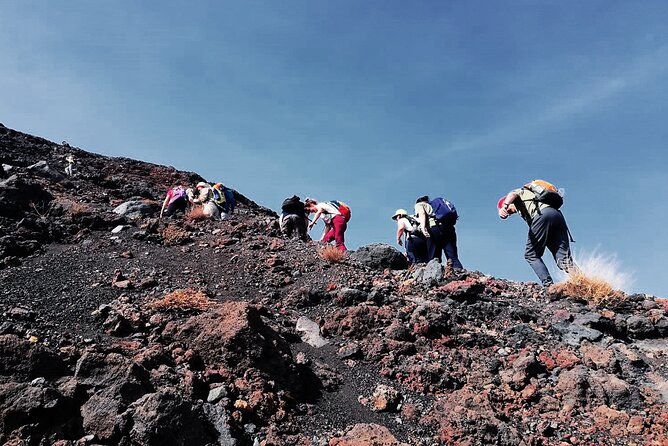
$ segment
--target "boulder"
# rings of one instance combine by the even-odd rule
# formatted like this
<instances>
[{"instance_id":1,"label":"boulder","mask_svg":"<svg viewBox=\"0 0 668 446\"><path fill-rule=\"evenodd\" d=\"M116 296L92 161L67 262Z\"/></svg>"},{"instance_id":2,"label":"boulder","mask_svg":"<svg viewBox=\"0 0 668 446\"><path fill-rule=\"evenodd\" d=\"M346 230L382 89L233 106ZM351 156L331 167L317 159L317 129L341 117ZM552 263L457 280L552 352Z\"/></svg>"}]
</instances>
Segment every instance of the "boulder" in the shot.
<instances>
[{"instance_id":1,"label":"boulder","mask_svg":"<svg viewBox=\"0 0 668 446\"><path fill-rule=\"evenodd\" d=\"M46 161L42 160L32 165L27 167L27 170L47 179L58 182L64 180L65 176L61 173L55 169L50 166Z\"/></svg>"},{"instance_id":2,"label":"boulder","mask_svg":"<svg viewBox=\"0 0 668 446\"><path fill-rule=\"evenodd\" d=\"M432 259L432 260L428 262L426 266L418 269L413 273L412 277L416 280L423 283L429 284L440 281L444 275L443 268L440 262L436 259Z\"/></svg>"},{"instance_id":3,"label":"boulder","mask_svg":"<svg viewBox=\"0 0 668 446\"><path fill-rule=\"evenodd\" d=\"M393 247L386 244L370 244L362 247L351 253L350 257L363 264L371 268L378 269L384 269L388 268L396 270L399 270L408 268L408 262L405 256Z\"/></svg>"},{"instance_id":4,"label":"boulder","mask_svg":"<svg viewBox=\"0 0 668 446\"><path fill-rule=\"evenodd\" d=\"M156 202L138 198L127 201L116 207L113 211L115 213L130 218L150 217L155 215L160 210L160 206Z\"/></svg>"},{"instance_id":5,"label":"boulder","mask_svg":"<svg viewBox=\"0 0 668 446\"><path fill-rule=\"evenodd\" d=\"M207 421L202 408L194 406L175 392L166 389L156 393L149 393L134 403L123 416L129 419L128 425L132 426L129 432L129 438L133 444L151 445L212 444L231 444L219 442L217 433Z\"/></svg>"},{"instance_id":6,"label":"boulder","mask_svg":"<svg viewBox=\"0 0 668 446\"><path fill-rule=\"evenodd\" d=\"M182 344L185 349L191 349L200 356L205 366L211 368L224 367L242 375L248 368L256 368L266 373L277 381L291 387L302 387L299 375L294 369L295 365L287 342L264 323L257 309L248 303L234 302L225 302L216 309L190 318L184 323L170 323L166 325L162 335Z\"/></svg>"},{"instance_id":7,"label":"boulder","mask_svg":"<svg viewBox=\"0 0 668 446\"><path fill-rule=\"evenodd\" d=\"M25 379L32 379L36 377L55 378L63 375L66 371L65 365L58 355L58 354L39 344L34 344L15 335L8 334L0 336L0 375L11 375Z\"/></svg>"},{"instance_id":8,"label":"boulder","mask_svg":"<svg viewBox=\"0 0 668 446\"><path fill-rule=\"evenodd\" d=\"M19 218L24 212L34 206L38 208L45 206L43 205L53 200L53 196L42 188L39 184L22 179L16 175L12 175L7 179L0 181L0 216L15 218Z\"/></svg>"}]
</instances>

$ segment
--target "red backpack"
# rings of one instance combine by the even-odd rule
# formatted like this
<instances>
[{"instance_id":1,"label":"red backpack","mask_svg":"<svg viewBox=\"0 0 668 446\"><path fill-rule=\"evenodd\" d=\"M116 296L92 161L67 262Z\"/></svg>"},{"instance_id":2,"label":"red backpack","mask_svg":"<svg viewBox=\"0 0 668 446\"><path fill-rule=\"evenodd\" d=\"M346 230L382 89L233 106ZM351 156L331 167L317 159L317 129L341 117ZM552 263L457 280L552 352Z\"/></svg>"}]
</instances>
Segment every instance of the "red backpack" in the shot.
<instances>
[{"instance_id":1,"label":"red backpack","mask_svg":"<svg viewBox=\"0 0 668 446\"><path fill-rule=\"evenodd\" d=\"M343 216L347 223L350 220L351 216L351 211L349 206L343 202L341 201L334 200L330 202L330 204L337 209L339 213Z\"/></svg>"}]
</instances>

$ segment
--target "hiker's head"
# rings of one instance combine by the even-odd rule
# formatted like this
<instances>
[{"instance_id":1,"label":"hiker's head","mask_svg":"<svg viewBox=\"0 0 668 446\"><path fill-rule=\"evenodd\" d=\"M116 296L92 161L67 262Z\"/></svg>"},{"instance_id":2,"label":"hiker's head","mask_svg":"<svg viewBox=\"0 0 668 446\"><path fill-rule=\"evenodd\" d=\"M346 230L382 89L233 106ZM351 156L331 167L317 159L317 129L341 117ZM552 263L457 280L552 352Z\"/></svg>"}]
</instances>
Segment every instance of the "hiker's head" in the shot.
<instances>
[{"instance_id":1,"label":"hiker's head","mask_svg":"<svg viewBox=\"0 0 668 446\"><path fill-rule=\"evenodd\" d=\"M421 196L423 197L419 197L416 201L416 203L427 202L429 202L429 197L427 196Z\"/></svg>"},{"instance_id":2,"label":"hiker's head","mask_svg":"<svg viewBox=\"0 0 668 446\"><path fill-rule=\"evenodd\" d=\"M397 209L392 217L393 220L397 220L399 218L404 217L408 215L406 210L402 209Z\"/></svg>"},{"instance_id":3,"label":"hiker's head","mask_svg":"<svg viewBox=\"0 0 668 446\"><path fill-rule=\"evenodd\" d=\"M317 200L307 197L304 201L304 209L309 212L317 212L317 207L316 209L317 201Z\"/></svg>"}]
</instances>

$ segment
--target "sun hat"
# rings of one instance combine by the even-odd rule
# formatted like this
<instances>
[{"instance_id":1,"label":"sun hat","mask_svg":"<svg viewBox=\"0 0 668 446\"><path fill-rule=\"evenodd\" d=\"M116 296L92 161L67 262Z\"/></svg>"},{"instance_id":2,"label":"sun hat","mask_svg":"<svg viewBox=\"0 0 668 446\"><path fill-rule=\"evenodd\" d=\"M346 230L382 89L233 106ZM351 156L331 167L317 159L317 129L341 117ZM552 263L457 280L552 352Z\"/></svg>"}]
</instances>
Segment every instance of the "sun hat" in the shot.
<instances>
[{"instance_id":1,"label":"sun hat","mask_svg":"<svg viewBox=\"0 0 668 446\"><path fill-rule=\"evenodd\" d=\"M399 216L404 216L408 215L406 210L404 209L397 209L392 217L392 219L396 219Z\"/></svg>"}]
</instances>

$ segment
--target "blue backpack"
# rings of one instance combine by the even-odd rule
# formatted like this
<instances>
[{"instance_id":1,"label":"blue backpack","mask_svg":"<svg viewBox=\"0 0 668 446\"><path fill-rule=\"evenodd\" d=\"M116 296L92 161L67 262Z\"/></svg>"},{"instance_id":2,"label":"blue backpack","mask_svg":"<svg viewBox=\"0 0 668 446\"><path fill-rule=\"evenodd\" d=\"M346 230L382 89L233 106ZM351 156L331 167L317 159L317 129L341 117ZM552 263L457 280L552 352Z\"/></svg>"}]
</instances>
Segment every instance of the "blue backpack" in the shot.
<instances>
[{"instance_id":1,"label":"blue backpack","mask_svg":"<svg viewBox=\"0 0 668 446\"><path fill-rule=\"evenodd\" d=\"M454 204L445 199L441 197L437 197L430 201L430 204L433 210L433 214L434 218L438 224L442 224L455 225L458 218L458 214Z\"/></svg>"}]
</instances>

